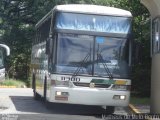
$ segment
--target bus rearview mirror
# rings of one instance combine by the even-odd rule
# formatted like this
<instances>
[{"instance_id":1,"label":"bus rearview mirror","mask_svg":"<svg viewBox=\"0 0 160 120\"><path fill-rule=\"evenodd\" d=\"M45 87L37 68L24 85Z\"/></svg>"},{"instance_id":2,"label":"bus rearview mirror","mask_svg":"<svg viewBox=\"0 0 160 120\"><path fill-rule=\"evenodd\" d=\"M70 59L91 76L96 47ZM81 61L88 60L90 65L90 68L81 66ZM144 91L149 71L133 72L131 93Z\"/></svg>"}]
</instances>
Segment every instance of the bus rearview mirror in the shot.
<instances>
[{"instance_id":1,"label":"bus rearview mirror","mask_svg":"<svg viewBox=\"0 0 160 120\"><path fill-rule=\"evenodd\" d=\"M10 54L10 49L7 45L3 44L0 44L0 47L4 48L6 51L6 55L9 56Z\"/></svg>"},{"instance_id":2,"label":"bus rearview mirror","mask_svg":"<svg viewBox=\"0 0 160 120\"><path fill-rule=\"evenodd\" d=\"M50 42L49 38L47 38L46 43L46 54L49 54L49 40Z\"/></svg>"}]
</instances>

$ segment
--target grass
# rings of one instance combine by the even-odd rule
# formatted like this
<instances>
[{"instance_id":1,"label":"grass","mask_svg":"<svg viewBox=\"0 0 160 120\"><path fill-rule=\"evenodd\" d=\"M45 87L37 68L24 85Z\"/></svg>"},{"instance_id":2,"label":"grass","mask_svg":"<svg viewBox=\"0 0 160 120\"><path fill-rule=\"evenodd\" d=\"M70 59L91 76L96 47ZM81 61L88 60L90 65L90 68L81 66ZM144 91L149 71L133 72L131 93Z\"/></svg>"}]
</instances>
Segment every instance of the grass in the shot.
<instances>
[{"instance_id":1,"label":"grass","mask_svg":"<svg viewBox=\"0 0 160 120\"><path fill-rule=\"evenodd\" d=\"M150 103L150 98L145 98L135 97L131 97L130 102L132 104L134 104L139 105L137 104L145 105L149 105Z\"/></svg>"},{"instance_id":2,"label":"grass","mask_svg":"<svg viewBox=\"0 0 160 120\"><path fill-rule=\"evenodd\" d=\"M21 88L26 86L26 83L20 80L8 79L10 80L7 80L0 82L0 86L14 86L18 88Z\"/></svg>"}]
</instances>

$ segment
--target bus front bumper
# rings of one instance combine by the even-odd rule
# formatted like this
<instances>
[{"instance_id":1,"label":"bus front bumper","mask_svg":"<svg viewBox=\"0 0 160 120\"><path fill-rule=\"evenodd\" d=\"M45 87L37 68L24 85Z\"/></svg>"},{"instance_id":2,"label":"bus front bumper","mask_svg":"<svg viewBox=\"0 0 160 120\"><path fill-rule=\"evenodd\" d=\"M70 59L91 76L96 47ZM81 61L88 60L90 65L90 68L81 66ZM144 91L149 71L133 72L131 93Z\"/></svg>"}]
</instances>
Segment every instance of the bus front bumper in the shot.
<instances>
[{"instance_id":1,"label":"bus front bumper","mask_svg":"<svg viewBox=\"0 0 160 120\"><path fill-rule=\"evenodd\" d=\"M130 91L120 91L104 89L90 88L74 88L60 87L56 87L52 88L51 86L51 91L48 98L51 98L47 100L55 103L63 103L74 104L87 105L104 106L128 106L129 102L130 95Z\"/></svg>"}]
</instances>

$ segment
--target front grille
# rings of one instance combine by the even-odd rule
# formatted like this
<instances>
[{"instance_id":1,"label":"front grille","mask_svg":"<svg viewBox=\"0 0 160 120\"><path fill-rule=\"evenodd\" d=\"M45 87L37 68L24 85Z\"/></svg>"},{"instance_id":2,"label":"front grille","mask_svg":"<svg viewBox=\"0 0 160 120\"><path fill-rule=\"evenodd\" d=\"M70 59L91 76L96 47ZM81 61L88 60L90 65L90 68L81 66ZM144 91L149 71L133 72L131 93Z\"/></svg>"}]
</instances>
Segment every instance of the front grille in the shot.
<instances>
[{"instance_id":1,"label":"front grille","mask_svg":"<svg viewBox=\"0 0 160 120\"><path fill-rule=\"evenodd\" d=\"M82 83L78 82L74 82L72 83L76 86L89 87L89 83Z\"/></svg>"},{"instance_id":2,"label":"front grille","mask_svg":"<svg viewBox=\"0 0 160 120\"><path fill-rule=\"evenodd\" d=\"M98 88L107 88L111 86L108 84L95 84L95 87Z\"/></svg>"},{"instance_id":3,"label":"front grille","mask_svg":"<svg viewBox=\"0 0 160 120\"><path fill-rule=\"evenodd\" d=\"M111 86L110 84L103 84L95 83L95 86L93 87L98 88L107 88ZM82 83L78 82L74 82L72 83L76 86L89 87L90 87L90 83Z\"/></svg>"}]
</instances>

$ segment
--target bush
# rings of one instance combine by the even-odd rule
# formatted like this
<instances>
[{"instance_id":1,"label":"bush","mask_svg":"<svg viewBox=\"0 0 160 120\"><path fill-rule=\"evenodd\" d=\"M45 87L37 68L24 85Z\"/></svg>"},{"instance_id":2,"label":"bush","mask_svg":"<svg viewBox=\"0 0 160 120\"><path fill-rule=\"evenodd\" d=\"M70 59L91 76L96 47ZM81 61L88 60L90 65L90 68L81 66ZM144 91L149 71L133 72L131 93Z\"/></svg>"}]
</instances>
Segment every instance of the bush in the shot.
<instances>
[{"instance_id":1,"label":"bush","mask_svg":"<svg viewBox=\"0 0 160 120\"><path fill-rule=\"evenodd\" d=\"M20 80L16 80L10 79L12 80L7 80L0 82L0 85L4 86L2 85L7 86L15 86L19 88L19 87L23 88L21 87L26 87L26 86L25 82L24 82Z\"/></svg>"},{"instance_id":2,"label":"bush","mask_svg":"<svg viewBox=\"0 0 160 120\"><path fill-rule=\"evenodd\" d=\"M131 77L132 81L132 87L131 91L133 96L149 97L150 95L151 78L151 70L144 67L140 65L136 65L138 66L134 66L132 73L132 79Z\"/></svg>"}]
</instances>

